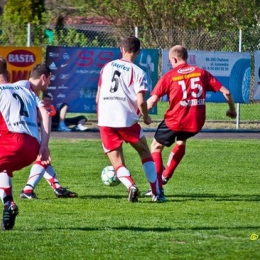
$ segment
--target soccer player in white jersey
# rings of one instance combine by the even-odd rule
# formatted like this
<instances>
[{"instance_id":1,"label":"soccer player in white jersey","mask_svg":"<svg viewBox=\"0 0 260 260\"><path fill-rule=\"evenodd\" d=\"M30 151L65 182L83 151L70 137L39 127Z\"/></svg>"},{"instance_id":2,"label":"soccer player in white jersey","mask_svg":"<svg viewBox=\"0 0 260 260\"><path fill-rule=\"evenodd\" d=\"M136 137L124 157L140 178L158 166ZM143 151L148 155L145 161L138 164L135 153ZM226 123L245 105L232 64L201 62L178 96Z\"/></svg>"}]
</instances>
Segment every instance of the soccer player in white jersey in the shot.
<instances>
[{"instance_id":1,"label":"soccer player in white jersey","mask_svg":"<svg viewBox=\"0 0 260 260\"><path fill-rule=\"evenodd\" d=\"M115 60L108 63L102 68L98 84L98 90L96 100L98 107L98 122L103 148L116 172L118 179L124 184L128 191L128 200L131 202L138 202L138 197L140 192L129 171L126 167L122 147L123 142L129 143L139 154L146 177L149 182L153 194L152 201L165 201L164 197L160 195L155 167L147 142L141 127L137 122L142 115L144 123L148 125L152 122L148 112L145 98L145 94L148 90L147 79L146 73L140 68L133 63L140 51L140 40L133 36L125 39L122 43L120 48L122 55L122 59Z\"/></svg>"},{"instance_id":2,"label":"soccer player in white jersey","mask_svg":"<svg viewBox=\"0 0 260 260\"><path fill-rule=\"evenodd\" d=\"M11 177L13 177L13 172L21 169L31 164L36 158L38 156L43 164L49 164L51 159L48 145L50 134L51 124L49 112L44 107L41 101L32 90L28 81L17 83L8 83L7 79L8 75L7 70L7 61L2 57L0 57L0 148L0 197L4 205L2 225L2 230L11 230L14 226L16 217L18 213L18 208L14 201L12 194L12 186ZM41 136L39 135L37 118L41 118Z\"/></svg>"},{"instance_id":3,"label":"soccer player in white jersey","mask_svg":"<svg viewBox=\"0 0 260 260\"><path fill-rule=\"evenodd\" d=\"M58 179L58 177L51 163L47 164L42 164L40 158L35 158L36 160L31 168L29 176L25 185L23 189L20 193L20 199L37 199L37 195L35 194L34 190L43 176L52 189L56 197L61 198L73 198L78 196L76 192L71 191L66 188L62 187ZM39 94L40 91L46 91L46 89L50 83L51 70L44 63L35 65L31 71L29 80L31 87L34 92ZM44 90L43 88L44 85Z\"/></svg>"}]
</instances>

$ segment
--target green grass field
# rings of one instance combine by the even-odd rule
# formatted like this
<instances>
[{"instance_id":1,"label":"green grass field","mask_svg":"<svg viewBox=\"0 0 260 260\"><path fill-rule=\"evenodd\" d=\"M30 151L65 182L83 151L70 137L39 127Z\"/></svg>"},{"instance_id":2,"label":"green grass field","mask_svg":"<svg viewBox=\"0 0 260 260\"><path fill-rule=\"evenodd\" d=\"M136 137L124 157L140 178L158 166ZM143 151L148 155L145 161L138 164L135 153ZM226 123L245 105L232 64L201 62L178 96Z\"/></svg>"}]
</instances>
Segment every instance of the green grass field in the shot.
<instances>
[{"instance_id":1,"label":"green grass field","mask_svg":"<svg viewBox=\"0 0 260 260\"><path fill-rule=\"evenodd\" d=\"M14 196L20 211L13 231L0 232L1 246L0 259L35 259L40 260L57 259L136 259L140 260L183 259L217 259L238 260L260 259L260 239L252 240L251 234L260 235L260 228L259 159L260 149L259 140L204 140L193 138L188 143L185 157L177 169L175 175L165 187L166 203L152 203L150 198L141 197L138 203L128 203L126 190L122 184L115 187L107 187L102 184L100 174L103 167L109 165L108 159L103 153L100 140L51 139L53 163L62 185L69 186L71 190L78 192L79 197L72 199L57 199L45 180L41 181L35 191L40 199L36 200L21 200L18 195L25 183L29 173L30 167L15 173L13 180ZM128 144L124 146L127 165L141 191L145 192L148 188L139 159L134 151ZM169 149L164 152L164 161L167 160Z\"/></svg>"}]
</instances>

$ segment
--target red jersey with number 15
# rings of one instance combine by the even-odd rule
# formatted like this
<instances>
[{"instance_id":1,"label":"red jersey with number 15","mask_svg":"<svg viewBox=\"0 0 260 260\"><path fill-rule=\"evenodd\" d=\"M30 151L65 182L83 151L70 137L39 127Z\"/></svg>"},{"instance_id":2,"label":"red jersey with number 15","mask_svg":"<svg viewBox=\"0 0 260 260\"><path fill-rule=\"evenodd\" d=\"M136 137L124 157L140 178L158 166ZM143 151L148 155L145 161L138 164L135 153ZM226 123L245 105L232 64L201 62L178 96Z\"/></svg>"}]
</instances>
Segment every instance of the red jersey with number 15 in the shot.
<instances>
[{"instance_id":1,"label":"red jersey with number 15","mask_svg":"<svg viewBox=\"0 0 260 260\"><path fill-rule=\"evenodd\" d=\"M184 132L199 132L202 128L205 122L206 107L205 106L206 92L210 91L217 92L223 85L207 71L198 67L185 64L181 64L164 75L158 82L151 94L159 97L168 96L169 103L169 107L165 114L164 119L167 126L175 132L183 131Z\"/></svg>"}]
</instances>

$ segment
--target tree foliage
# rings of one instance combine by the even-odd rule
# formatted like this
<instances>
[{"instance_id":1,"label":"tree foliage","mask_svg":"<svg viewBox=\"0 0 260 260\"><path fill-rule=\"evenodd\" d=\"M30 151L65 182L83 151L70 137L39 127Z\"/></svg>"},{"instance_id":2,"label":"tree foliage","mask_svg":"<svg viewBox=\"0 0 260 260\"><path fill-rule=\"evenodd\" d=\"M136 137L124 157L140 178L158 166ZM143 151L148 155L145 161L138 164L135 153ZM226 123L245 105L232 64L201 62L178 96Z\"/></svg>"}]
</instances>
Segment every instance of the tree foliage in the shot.
<instances>
[{"instance_id":1,"label":"tree foliage","mask_svg":"<svg viewBox=\"0 0 260 260\"><path fill-rule=\"evenodd\" d=\"M82 15L89 16L89 14L104 17L116 25L144 27L151 29L172 29L176 27L186 29L204 29L211 30L244 28L249 26L253 26L258 22L259 12L259 0L212 0L210 1L200 0L124 0L126 1L119 0L70 0L73 5L77 6Z\"/></svg>"},{"instance_id":2,"label":"tree foliage","mask_svg":"<svg viewBox=\"0 0 260 260\"><path fill-rule=\"evenodd\" d=\"M43 19L43 15L45 11L45 9L44 0L23 0L25 1L17 0L9 0L5 6L4 10L3 19L4 21L13 23L17 23L19 20L19 23L24 24L28 23L37 24L41 24ZM18 17L18 21L17 20Z\"/></svg>"}]
</instances>

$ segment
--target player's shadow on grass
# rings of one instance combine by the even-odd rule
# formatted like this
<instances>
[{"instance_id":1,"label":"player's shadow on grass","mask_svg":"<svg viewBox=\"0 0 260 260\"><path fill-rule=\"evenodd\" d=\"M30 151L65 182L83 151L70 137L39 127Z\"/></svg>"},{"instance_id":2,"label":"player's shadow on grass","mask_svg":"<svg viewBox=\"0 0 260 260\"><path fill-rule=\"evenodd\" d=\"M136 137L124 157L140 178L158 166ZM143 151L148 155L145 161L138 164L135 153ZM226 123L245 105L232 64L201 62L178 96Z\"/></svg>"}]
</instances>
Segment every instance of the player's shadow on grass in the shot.
<instances>
[{"instance_id":1,"label":"player's shadow on grass","mask_svg":"<svg viewBox=\"0 0 260 260\"><path fill-rule=\"evenodd\" d=\"M208 194L173 194L168 196L166 193L166 198L171 198L171 200L179 201L180 202L192 200L201 201L207 201L209 200L218 201L260 201L260 195L246 195L236 194L228 195Z\"/></svg>"},{"instance_id":2,"label":"player's shadow on grass","mask_svg":"<svg viewBox=\"0 0 260 260\"><path fill-rule=\"evenodd\" d=\"M228 195L206 194L166 194L165 196L169 203L170 202L179 202L195 200L198 201L247 201L256 202L260 201L260 195L244 195L236 194ZM79 196L79 198L84 199L122 199L126 198L127 200L128 195L117 195L104 194L100 195L85 195ZM142 196L142 194L139 198L139 201L148 202L151 197L147 196Z\"/></svg>"},{"instance_id":3,"label":"player's shadow on grass","mask_svg":"<svg viewBox=\"0 0 260 260\"><path fill-rule=\"evenodd\" d=\"M260 228L260 226L235 226L237 227L231 226L232 227L224 226L223 227L215 226L210 227L208 226L186 227L167 228L159 227L142 227L130 226L126 226L124 227L109 227L99 228L81 227L77 227L59 228L62 229L70 230L91 231L109 231L113 230L118 231L126 231L147 232L159 232L163 233L165 232L182 231L186 231L193 230L197 231L212 230L242 230L247 229L256 230Z\"/></svg>"},{"instance_id":4,"label":"player's shadow on grass","mask_svg":"<svg viewBox=\"0 0 260 260\"><path fill-rule=\"evenodd\" d=\"M125 196L121 195L107 195L101 194L103 195L84 195L78 196L78 198L85 199L99 199L97 200L104 199L121 199L126 198L128 197L127 193Z\"/></svg>"}]
</instances>

